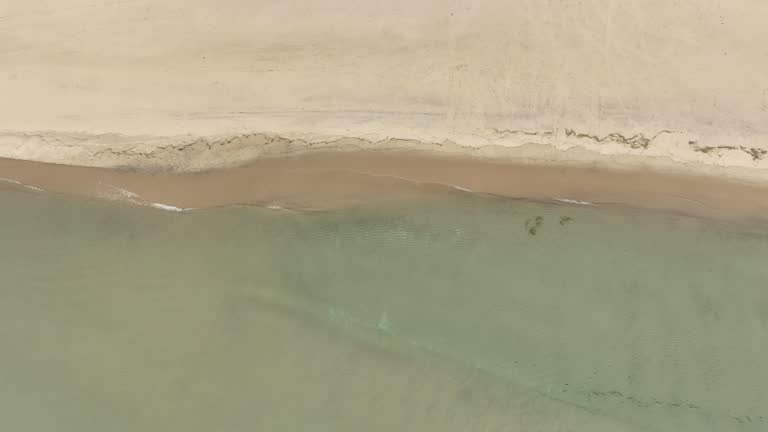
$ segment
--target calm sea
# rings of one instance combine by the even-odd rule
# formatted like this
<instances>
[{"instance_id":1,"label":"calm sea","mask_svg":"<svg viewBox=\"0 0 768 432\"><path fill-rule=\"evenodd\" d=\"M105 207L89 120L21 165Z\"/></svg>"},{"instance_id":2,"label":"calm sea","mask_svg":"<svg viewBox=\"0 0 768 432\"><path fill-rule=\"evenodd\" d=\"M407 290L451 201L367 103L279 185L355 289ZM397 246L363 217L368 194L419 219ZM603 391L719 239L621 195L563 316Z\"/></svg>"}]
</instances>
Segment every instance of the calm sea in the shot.
<instances>
[{"instance_id":1,"label":"calm sea","mask_svg":"<svg viewBox=\"0 0 768 432\"><path fill-rule=\"evenodd\" d=\"M7 431L532 431L768 431L768 228L612 207L525 202L463 193L435 193L421 200L314 212L239 207L179 212L6 189L0 191L0 430Z\"/></svg>"}]
</instances>

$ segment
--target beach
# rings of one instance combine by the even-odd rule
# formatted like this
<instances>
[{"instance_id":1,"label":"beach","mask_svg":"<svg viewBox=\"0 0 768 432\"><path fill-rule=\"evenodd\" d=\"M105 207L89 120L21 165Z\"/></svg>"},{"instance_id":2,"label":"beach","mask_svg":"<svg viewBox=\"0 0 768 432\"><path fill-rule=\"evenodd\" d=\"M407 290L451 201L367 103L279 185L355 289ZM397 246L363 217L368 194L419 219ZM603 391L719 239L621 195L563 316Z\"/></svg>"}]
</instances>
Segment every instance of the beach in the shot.
<instances>
[{"instance_id":1,"label":"beach","mask_svg":"<svg viewBox=\"0 0 768 432\"><path fill-rule=\"evenodd\" d=\"M341 0L272 2L189 0L8 0L0 10L0 431L319 431L636 432L765 431L768 427L767 373L759 367L768 356L768 304L765 299L768 244L768 2L757 0L617 3L613 1L473 0Z\"/></svg>"},{"instance_id":2,"label":"beach","mask_svg":"<svg viewBox=\"0 0 768 432\"><path fill-rule=\"evenodd\" d=\"M115 1L72 0L38 3L11 0L0 9L0 61L3 66L0 95L0 157L76 165L186 171L229 167L274 154L293 154L315 149L404 149L536 162L626 167L765 181L768 161L768 61L761 43L768 6L761 0L670 2L657 0L619 8L612 2L458 1L448 5L438 0L380 2L343 0L265 4L171 0L160 5L147 0Z\"/></svg>"},{"instance_id":3,"label":"beach","mask_svg":"<svg viewBox=\"0 0 768 432\"><path fill-rule=\"evenodd\" d=\"M305 3L251 5L235 0L218 6L206 0L179 2L67 0L64 4L34 4L13 0L0 9L0 60L5 66L0 91L0 177L59 192L114 196L100 181L139 195L143 201L183 208L217 206L235 203L319 207L335 202L387 197L391 192L434 184L521 198L623 203L652 209L755 218L765 213L761 185L768 185L768 62L760 44L744 43L765 38L761 16L768 15L764 1L742 0L725 5L713 0L677 4L661 1L618 9L609 1L548 3L521 1L512 5L496 0L447 4L432 0L414 6L410 1ZM11 162L6 159L57 164L49 166ZM61 165L119 170L64 169Z\"/></svg>"}]
</instances>

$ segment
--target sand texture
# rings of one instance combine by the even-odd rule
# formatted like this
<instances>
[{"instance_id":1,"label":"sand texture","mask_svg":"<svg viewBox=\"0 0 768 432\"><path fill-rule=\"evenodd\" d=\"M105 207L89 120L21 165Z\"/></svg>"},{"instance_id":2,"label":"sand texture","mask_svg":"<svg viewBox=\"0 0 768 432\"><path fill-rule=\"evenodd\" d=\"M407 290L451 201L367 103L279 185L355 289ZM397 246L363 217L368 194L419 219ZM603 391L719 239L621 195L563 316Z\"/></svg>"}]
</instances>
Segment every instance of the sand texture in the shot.
<instances>
[{"instance_id":1,"label":"sand texture","mask_svg":"<svg viewBox=\"0 0 768 432\"><path fill-rule=\"evenodd\" d=\"M404 149L508 159L526 162L641 167L765 181L768 175L768 2L756 0L670 2L659 0L620 4L609 0L575 1L353 1L349 0L276 2L185 0L151 1L67 0L30 1L7 0L0 7L0 157L89 166L191 171L236 165L261 157L324 149Z\"/></svg>"}]
</instances>

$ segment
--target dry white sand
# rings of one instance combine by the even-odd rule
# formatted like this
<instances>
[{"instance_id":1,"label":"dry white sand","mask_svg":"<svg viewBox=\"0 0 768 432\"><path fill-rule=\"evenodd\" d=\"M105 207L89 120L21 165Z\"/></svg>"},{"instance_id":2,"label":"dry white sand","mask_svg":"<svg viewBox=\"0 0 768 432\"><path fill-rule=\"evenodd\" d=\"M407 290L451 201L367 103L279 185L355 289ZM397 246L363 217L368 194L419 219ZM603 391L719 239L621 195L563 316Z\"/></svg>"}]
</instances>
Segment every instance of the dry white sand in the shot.
<instances>
[{"instance_id":1,"label":"dry white sand","mask_svg":"<svg viewBox=\"0 0 768 432\"><path fill-rule=\"evenodd\" d=\"M576 1L502 0L411 1L342 0L277 2L186 0L56 0L38 1L5 0L0 8L0 156L88 166L126 166L186 170L228 166L270 154L331 148L414 148L531 161L647 167L761 180L768 180L768 2L761 0L717 0L618 2L607 0Z\"/></svg>"}]
</instances>

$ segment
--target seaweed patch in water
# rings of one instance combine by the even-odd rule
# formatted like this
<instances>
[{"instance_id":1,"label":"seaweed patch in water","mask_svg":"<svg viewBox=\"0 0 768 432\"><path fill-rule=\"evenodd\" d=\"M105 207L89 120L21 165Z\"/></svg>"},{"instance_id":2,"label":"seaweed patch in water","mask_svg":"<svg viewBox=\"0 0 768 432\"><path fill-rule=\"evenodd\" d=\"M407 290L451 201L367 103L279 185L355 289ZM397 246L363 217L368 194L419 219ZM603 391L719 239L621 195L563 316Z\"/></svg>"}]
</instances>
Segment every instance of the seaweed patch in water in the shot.
<instances>
[{"instance_id":1,"label":"seaweed patch in water","mask_svg":"<svg viewBox=\"0 0 768 432\"><path fill-rule=\"evenodd\" d=\"M543 216L537 216L534 218L530 218L525 221L525 227L530 235L536 235L538 229L542 226L543 222Z\"/></svg>"}]
</instances>

